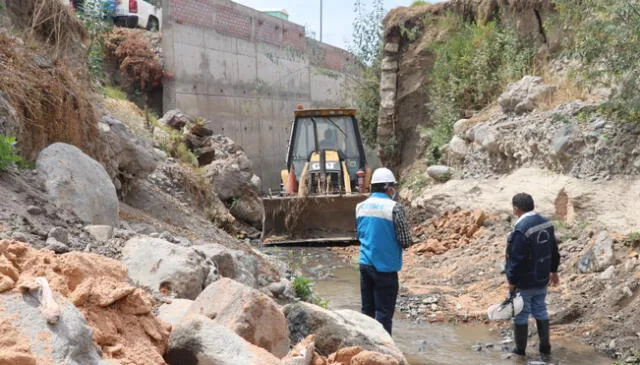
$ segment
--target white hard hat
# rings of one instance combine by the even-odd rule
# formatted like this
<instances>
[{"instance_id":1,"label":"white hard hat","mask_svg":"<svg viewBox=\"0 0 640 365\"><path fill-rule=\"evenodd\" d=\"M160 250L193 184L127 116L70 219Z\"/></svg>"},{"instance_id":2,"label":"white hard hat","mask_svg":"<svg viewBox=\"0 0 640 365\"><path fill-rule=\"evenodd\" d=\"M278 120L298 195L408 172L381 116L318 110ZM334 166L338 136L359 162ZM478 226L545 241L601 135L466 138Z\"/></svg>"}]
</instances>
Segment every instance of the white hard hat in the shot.
<instances>
[{"instance_id":1,"label":"white hard hat","mask_svg":"<svg viewBox=\"0 0 640 365\"><path fill-rule=\"evenodd\" d=\"M371 184L391 183L396 183L396 180L391 170L390 170L386 168L378 168L373 172Z\"/></svg>"},{"instance_id":2,"label":"white hard hat","mask_svg":"<svg viewBox=\"0 0 640 365\"><path fill-rule=\"evenodd\" d=\"M494 304L488 308L488 316L490 320L503 320L510 319L518 315L522 311L524 307L524 302L519 292L515 297L507 298L503 303L499 304Z\"/></svg>"}]
</instances>

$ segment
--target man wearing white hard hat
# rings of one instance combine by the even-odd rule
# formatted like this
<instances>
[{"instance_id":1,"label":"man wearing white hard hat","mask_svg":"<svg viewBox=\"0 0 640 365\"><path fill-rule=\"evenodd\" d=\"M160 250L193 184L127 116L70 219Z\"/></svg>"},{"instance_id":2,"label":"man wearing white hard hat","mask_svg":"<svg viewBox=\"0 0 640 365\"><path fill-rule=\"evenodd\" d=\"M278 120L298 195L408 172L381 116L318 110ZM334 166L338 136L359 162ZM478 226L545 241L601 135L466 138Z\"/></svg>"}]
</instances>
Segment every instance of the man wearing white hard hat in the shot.
<instances>
[{"instance_id":1,"label":"man wearing white hard hat","mask_svg":"<svg viewBox=\"0 0 640 365\"><path fill-rule=\"evenodd\" d=\"M356 206L357 237L360 242L360 268L362 312L380 322L388 333L392 333L392 320L399 288L398 273L402 267L402 249L410 246L412 241L402 205L396 202L397 198L396 180L392 172L386 168L378 168L373 172L371 184L371 197Z\"/></svg>"}]
</instances>

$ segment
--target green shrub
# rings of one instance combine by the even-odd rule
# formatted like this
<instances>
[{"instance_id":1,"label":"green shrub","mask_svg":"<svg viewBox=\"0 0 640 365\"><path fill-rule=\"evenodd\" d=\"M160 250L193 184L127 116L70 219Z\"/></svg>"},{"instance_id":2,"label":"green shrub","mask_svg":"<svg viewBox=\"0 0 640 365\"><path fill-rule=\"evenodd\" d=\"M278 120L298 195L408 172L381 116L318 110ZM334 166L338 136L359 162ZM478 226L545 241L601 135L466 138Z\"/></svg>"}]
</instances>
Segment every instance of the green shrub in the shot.
<instances>
[{"instance_id":1,"label":"green shrub","mask_svg":"<svg viewBox=\"0 0 640 365\"><path fill-rule=\"evenodd\" d=\"M20 164L22 161L21 157L18 154L18 152L14 145L16 141L15 137L10 137L0 133L0 172L6 171L11 165L16 164Z\"/></svg>"},{"instance_id":2,"label":"green shrub","mask_svg":"<svg viewBox=\"0 0 640 365\"><path fill-rule=\"evenodd\" d=\"M87 48L87 67L91 75L94 79L101 80L104 78L104 67L103 69L105 54L104 48L105 42L105 37L113 28L112 23L107 20L107 17L112 16L104 3L100 0L85 0L81 10L76 13L87 31L90 41Z\"/></svg>"},{"instance_id":3,"label":"green shrub","mask_svg":"<svg viewBox=\"0 0 640 365\"><path fill-rule=\"evenodd\" d=\"M466 23L461 16L449 14L435 21L447 34L444 41L431 43L430 50L434 55L435 62L429 76L428 89L432 124L429 159L433 161L439 159L440 147L450 140L455 122L464 116L465 112L471 110L480 110L494 100L503 90L507 83L518 79L531 71L535 51L533 46L519 40L514 31L507 27L501 27L495 21L484 25Z\"/></svg>"},{"instance_id":4,"label":"green shrub","mask_svg":"<svg viewBox=\"0 0 640 365\"><path fill-rule=\"evenodd\" d=\"M602 105L603 112L625 122L640 122L640 81L640 59L637 55L640 51L640 44L638 36L640 32L640 4L635 0L621 0L617 1L603 0L554 0L559 19L550 19L569 31L564 48L564 55L579 61L580 66L575 70L574 76L581 86L588 87L618 85L609 101Z\"/></svg>"},{"instance_id":5,"label":"green shrub","mask_svg":"<svg viewBox=\"0 0 640 365\"><path fill-rule=\"evenodd\" d=\"M312 280L301 275L296 275L292 283L295 295L304 301L311 299L313 293L312 288L313 284Z\"/></svg>"},{"instance_id":6,"label":"green shrub","mask_svg":"<svg viewBox=\"0 0 640 365\"><path fill-rule=\"evenodd\" d=\"M423 5L427 5L431 3L428 2L423 0L416 0L409 6L414 7Z\"/></svg>"}]
</instances>

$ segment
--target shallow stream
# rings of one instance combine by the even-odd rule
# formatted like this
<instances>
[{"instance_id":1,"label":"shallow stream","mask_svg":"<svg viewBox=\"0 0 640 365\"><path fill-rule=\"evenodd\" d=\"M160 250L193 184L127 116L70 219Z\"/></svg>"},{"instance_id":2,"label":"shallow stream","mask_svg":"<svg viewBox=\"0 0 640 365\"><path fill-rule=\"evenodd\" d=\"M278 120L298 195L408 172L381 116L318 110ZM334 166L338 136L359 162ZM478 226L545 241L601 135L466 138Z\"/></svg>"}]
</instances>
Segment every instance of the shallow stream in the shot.
<instances>
[{"instance_id":1,"label":"shallow stream","mask_svg":"<svg viewBox=\"0 0 640 365\"><path fill-rule=\"evenodd\" d=\"M491 365L514 364L543 365L533 348L528 349L529 356L526 360L507 357L506 348L513 346L509 338L503 337L497 332L482 324L466 325L419 323L409 320L401 313L397 312L394 318L393 337L398 346L412 365L430 364L435 365ZM302 270L304 275L314 280L314 292L328 302L331 309L345 309L360 310L359 276L356 265L348 262L325 247L282 247L278 248L265 248L266 253L272 254ZM574 342L563 342L553 341L553 359L547 364L564 365L610 365L612 361L597 353L590 347Z\"/></svg>"}]
</instances>

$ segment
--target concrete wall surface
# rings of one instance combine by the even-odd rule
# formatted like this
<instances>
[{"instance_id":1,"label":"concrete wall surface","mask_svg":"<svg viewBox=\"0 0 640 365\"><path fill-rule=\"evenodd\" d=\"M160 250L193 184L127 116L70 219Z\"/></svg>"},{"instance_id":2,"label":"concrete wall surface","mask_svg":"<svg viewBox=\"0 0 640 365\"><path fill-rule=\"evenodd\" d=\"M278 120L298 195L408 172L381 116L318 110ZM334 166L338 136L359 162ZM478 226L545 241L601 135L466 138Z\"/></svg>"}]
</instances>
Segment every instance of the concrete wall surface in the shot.
<instances>
[{"instance_id":1,"label":"concrete wall surface","mask_svg":"<svg viewBox=\"0 0 640 365\"><path fill-rule=\"evenodd\" d=\"M178 108L189 114L210 120L208 127L231 138L243 148L253 160L255 172L262 178L265 189L279 189L279 172L284 166L293 112L298 103L307 107L351 107L351 91L356 82L353 75L358 75L360 70L351 54L343 50L306 37L304 27L226 0L163 0L163 47L167 72L174 76L164 82L164 111Z\"/></svg>"}]
</instances>

